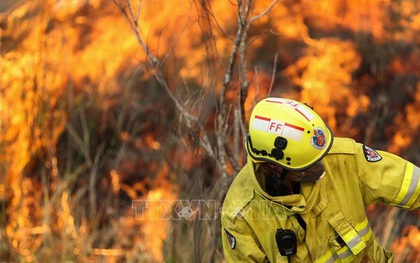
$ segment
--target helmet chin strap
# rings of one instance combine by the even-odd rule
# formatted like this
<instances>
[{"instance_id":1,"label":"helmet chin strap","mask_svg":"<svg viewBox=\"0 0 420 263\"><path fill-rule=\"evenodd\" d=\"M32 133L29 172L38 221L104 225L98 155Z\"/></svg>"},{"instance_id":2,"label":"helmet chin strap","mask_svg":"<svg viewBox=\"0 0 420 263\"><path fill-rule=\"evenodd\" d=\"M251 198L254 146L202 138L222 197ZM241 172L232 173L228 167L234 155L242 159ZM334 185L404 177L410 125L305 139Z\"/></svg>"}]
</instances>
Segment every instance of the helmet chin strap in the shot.
<instances>
[{"instance_id":1,"label":"helmet chin strap","mask_svg":"<svg viewBox=\"0 0 420 263\"><path fill-rule=\"evenodd\" d=\"M281 184L289 193L290 194L296 194L300 192L300 184L298 181L294 181L287 183L286 181L286 184L284 183L285 179L289 173L289 170L284 168L283 168L281 172L280 179Z\"/></svg>"},{"instance_id":2,"label":"helmet chin strap","mask_svg":"<svg viewBox=\"0 0 420 263\"><path fill-rule=\"evenodd\" d=\"M283 168L281 173L280 180L282 184L287 175L289 171L287 169Z\"/></svg>"}]
</instances>

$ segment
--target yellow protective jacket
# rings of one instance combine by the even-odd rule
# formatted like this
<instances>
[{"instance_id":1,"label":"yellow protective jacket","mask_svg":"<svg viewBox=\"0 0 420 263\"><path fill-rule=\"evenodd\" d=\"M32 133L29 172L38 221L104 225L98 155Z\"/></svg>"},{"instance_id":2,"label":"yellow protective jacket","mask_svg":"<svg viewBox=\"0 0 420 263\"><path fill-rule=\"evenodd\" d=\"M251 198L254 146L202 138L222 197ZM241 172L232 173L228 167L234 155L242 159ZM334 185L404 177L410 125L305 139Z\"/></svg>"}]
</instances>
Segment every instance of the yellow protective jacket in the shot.
<instances>
[{"instance_id":1,"label":"yellow protective jacket","mask_svg":"<svg viewBox=\"0 0 420 263\"><path fill-rule=\"evenodd\" d=\"M226 262L288 262L286 255L281 257L275 238L276 230L280 228L293 230L297 237L297 254L291 256L291 262L392 262L393 254L380 246L371 230L365 211L365 206L374 203L382 202L390 205L408 209L415 209L420 207L420 168L397 156L386 152L375 151L350 139L336 138L333 147L323 160L327 172L319 182L301 184L301 193L287 196L271 196L263 190L264 176L255 174L256 164L249 159L246 165L235 178L228 191L224 201L221 218L222 224L222 241ZM300 224L296 215L299 214L306 224L306 231Z\"/></svg>"}]
</instances>

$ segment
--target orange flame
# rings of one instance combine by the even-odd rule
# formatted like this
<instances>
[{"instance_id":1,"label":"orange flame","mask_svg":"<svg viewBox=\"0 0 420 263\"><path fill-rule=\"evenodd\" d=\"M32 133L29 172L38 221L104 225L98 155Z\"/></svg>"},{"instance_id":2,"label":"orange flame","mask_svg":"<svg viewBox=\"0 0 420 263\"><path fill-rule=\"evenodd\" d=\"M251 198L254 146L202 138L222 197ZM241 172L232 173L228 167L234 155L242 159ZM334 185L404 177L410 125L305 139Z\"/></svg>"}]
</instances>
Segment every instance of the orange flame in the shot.
<instances>
[{"instance_id":1,"label":"orange flame","mask_svg":"<svg viewBox=\"0 0 420 263\"><path fill-rule=\"evenodd\" d=\"M149 219L136 220L130 210L110 223L118 231L129 229L136 232L139 225L144 236L122 241L112 248L86 247L92 233L86 220L78 218L75 209L77 201L60 178L56 145L66 126L68 114L72 114L79 94L89 94L105 110L114 105L113 95L123 93L137 76L128 76L129 72L146 71L146 57L116 6L105 0L76 0L64 1L47 0L41 1L24 1L14 9L1 14L2 56L1 67L0 108L1 150L0 199L7 199L7 223L5 233L13 249L26 261L35 261L34 251L43 249L43 242L57 232L67 244L60 244L63 253L70 251L84 261L91 260L86 255L117 257L124 256L126 243L136 243L135 252L151 251L155 260L163 260L163 240L167 235L169 221ZM417 44L420 27L420 13L415 1L361 1L302 0L298 1L279 1L269 14L256 21L249 33L248 53L250 86L245 108L247 115L258 100L267 95L272 71L263 69L266 57L272 63L275 53L279 51L284 67L277 72L283 79L274 83L277 89L275 94L298 98L314 106L338 134L355 135L357 127L339 126L339 117L350 119L368 111L371 103L369 96L354 88L353 74L360 68L363 58L355 43L344 38L315 36L312 31L322 28L322 34L360 33L367 45L397 41ZM140 33L155 54L164 61L174 87L185 87L189 95L189 80L208 91L218 91L223 76L237 26L236 5L231 1L220 0L207 2L211 14L204 13L193 0L172 1L132 1L135 11L140 3ZM148 178L140 182L125 183L117 168L113 167L106 177L114 198L123 193L135 200L143 197L151 204L163 199L173 203L177 197L177 186L169 180L172 173L166 160L158 160L153 167L159 166L156 182ZM398 153L402 152L415 142L413 136L420 128L420 81L414 88L412 100L395 119L391 131L389 151ZM388 70L394 74L419 74L418 58L419 52L417 48L410 55L393 57ZM404 236L394 242L392 247L397 253L409 248L419 256L420 238L419 229L409 225L404 231ZM125 143L133 142L139 149L144 147L158 151L166 147L150 132L137 137L123 130L119 139ZM51 180L51 186L41 185L37 169L30 169L31 162L39 162L34 156L41 158ZM195 165L193 153L185 151L174 157L184 169L189 170ZM271 4L272 0L254 1L251 17L258 16ZM299 56L283 51L284 43L302 45ZM362 86L371 87L371 77L365 75L360 81ZM232 100L237 96L234 82L227 96ZM117 76L123 76L126 85L121 85ZM127 164L130 171L135 170L135 165ZM161 215L164 211L150 207ZM151 190L146 186L146 181L153 186ZM144 90L150 87L134 87ZM272 41L273 36L280 41Z\"/></svg>"}]
</instances>

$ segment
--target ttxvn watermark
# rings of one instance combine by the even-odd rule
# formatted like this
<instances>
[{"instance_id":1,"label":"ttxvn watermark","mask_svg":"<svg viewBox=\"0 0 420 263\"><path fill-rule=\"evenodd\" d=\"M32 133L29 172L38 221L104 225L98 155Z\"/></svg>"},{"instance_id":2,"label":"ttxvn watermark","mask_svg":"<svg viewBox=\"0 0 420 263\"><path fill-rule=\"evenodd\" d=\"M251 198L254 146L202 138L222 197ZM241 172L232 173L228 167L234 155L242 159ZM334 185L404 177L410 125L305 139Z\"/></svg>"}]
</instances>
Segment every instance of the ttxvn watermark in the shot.
<instances>
[{"instance_id":1,"label":"ttxvn watermark","mask_svg":"<svg viewBox=\"0 0 420 263\"><path fill-rule=\"evenodd\" d=\"M141 200L133 200L132 205L133 209L135 209L135 217L139 220L216 220L219 214L223 212L240 219L245 218L255 220L285 219L289 213L283 205L271 201L259 200L253 200L246 202L242 200L234 200L228 207L224 207L215 200Z\"/></svg>"}]
</instances>

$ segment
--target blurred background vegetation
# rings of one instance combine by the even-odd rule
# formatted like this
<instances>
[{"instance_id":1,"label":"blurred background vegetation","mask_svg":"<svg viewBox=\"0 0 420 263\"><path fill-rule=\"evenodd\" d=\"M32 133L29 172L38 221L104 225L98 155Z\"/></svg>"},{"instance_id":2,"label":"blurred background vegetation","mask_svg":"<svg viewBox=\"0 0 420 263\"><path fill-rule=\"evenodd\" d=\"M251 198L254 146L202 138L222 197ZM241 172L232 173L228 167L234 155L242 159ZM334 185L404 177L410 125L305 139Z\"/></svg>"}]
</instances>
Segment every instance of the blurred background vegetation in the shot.
<instances>
[{"instance_id":1,"label":"blurred background vegetation","mask_svg":"<svg viewBox=\"0 0 420 263\"><path fill-rule=\"evenodd\" d=\"M218 220L200 220L193 218L178 220L160 220L139 216L133 200L172 202L178 200L215 200L220 204L227 186L244 162L243 140L250 110L257 101L269 95L293 98L311 104L329 124L336 136L348 136L375 148L396 153L416 164L420 165L420 2L415 0L321 1L300 0L270 1L181 0L177 1L40 0L36 1L2 1L0 20L1 39L0 142L0 262L223 262ZM366 207L372 226L382 244L396 253L396 262L418 262L420 257L420 210L408 211L375 205ZM217 207L208 207L206 212L217 214ZM156 209L158 218L167 212Z\"/></svg>"}]
</instances>

